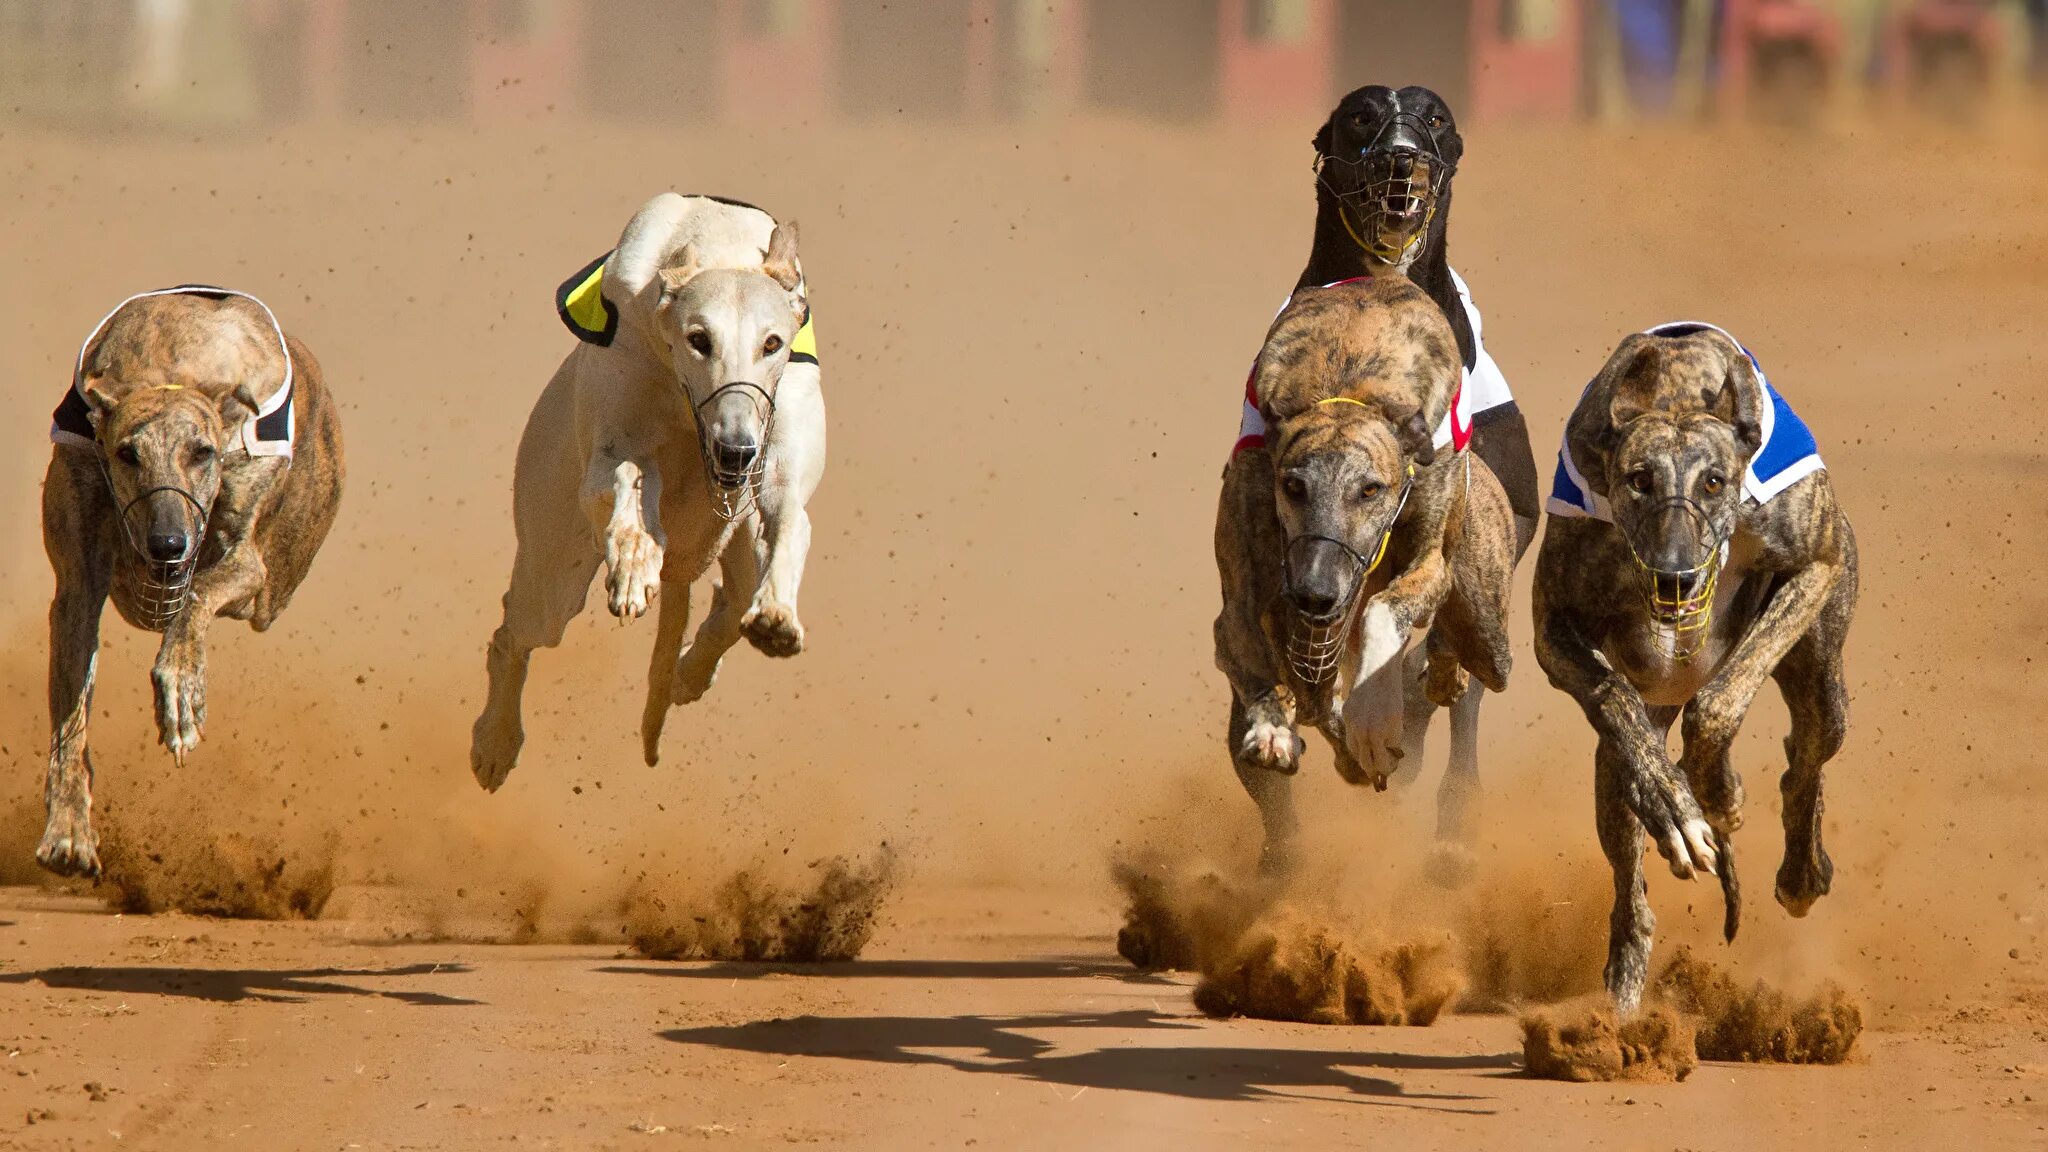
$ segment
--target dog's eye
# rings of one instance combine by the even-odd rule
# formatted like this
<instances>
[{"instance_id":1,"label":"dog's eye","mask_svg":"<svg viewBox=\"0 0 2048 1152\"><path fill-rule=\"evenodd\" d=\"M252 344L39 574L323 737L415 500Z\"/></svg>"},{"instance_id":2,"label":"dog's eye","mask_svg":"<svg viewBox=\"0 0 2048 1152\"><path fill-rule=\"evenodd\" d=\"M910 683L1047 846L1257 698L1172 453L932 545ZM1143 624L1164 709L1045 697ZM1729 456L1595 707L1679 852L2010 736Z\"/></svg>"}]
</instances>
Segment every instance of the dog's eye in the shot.
<instances>
[{"instance_id":1,"label":"dog's eye","mask_svg":"<svg viewBox=\"0 0 2048 1152\"><path fill-rule=\"evenodd\" d=\"M1369 501L1375 499L1384 491L1383 485L1376 483L1367 483L1360 488L1359 495L1360 500Z\"/></svg>"},{"instance_id":2,"label":"dog's eye","mask_svg":"<svg viewBox=\"0 0 2048 1152\"><path fill-rule=\"evenodd\" d=\"M1427 121L1428 127L1433 130L1441 129L1446 123L1445 119L1440 115L1431 115Z\"/></svg>"},{"instance_id":3,"label":"dog's eye","mask_svg":"<svg viewBox=\"0 0 2048 1152\"><path fill-rule=\"evenodd\" d=\"M1652 490L1653 480L1650 472L1646 469L1640 469L1627 474L1626 481L1631 489L1640 494L1647 494Z\"/></svg>"},{"instance_id":4,"label":"dog's eye","mask_svg":"<svg viewBox=\"0 0 2048 1152\"><path fill-rule=\"evenodd\" d=\"M771 334L763 343L763 356L771 356L778 352L783 346L783 340L779 335Z\"/></svg>"},{"instance_id":5,"label":"dog's eye","mask_svg":"<svg viewBox=\"0 0 2048 1152\"><path fill-rule=\"evenodd\" d=\"M1282 482L1282 490L1290 499L1297 500L1304 499L1307 495L1307 485L1300 477L1291 475L1284 478Z\"/></svg>"},{"instance_id":6,"label":"dog's eye","mask_svg":"<svg viewBox=\"0 0 2048 1152\"><path fill-rule=\"evenodd\" d=\"M216 454L216 449L212 445L202 443L193 446L189 452L189 459L193 465L204 465L213 460Z\"/></svg>"},{"instance_id":7,"label":"dog's eye","mask_svg":"<svg viewBox=\"0 0 2048 1152\"><path fill-rule=\"evenodd\" d=\"M1704 485L1705 492L1709 495L1718 495L1726 485L1723 477L1717 474L1710 474L1705 478Z\"/></svg>"},{"instance_id":8,"label":"dog's eye","mask_svg":"<svg viewBox=\"0 0 2048 1152\"><path fill-rule=\"evenodd\" d=\"M686 339L691 349L701 356L708 357L712 355L713 345L708 333L702 330L694 330L687 335Z\"/></svg>"},{"instance_id":9,"label":"dog's eye","mask_svg":"<svg viewBox=\"0 0 2048 1152\"><path fill-rule=\"evenodd\" d=\"M133 444L124 444L119 447L115 453L116 457L121 463L132 466L139 464L139 456Z\"/></svg>"}]
</instances>

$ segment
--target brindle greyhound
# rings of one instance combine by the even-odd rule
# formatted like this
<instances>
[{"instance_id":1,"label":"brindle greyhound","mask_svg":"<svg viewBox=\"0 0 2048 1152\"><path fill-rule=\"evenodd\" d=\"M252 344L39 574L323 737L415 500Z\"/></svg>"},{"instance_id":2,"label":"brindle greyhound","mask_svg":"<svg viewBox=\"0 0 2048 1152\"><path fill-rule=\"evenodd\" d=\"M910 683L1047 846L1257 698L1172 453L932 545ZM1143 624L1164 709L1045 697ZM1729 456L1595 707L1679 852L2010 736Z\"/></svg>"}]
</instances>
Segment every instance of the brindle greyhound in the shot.
<instances>
[{"instance_id":1,"label":"brindle greyhound","mask_svg":"<svg viewBox=\"0 0 2048 1152\"><path fill-rule=\"evenodd\" d=\"M205 641L214 616L243 620L264 632L287 606L333 524L344 478L339 420L317 361L255 298L218 289L183 288L131 298L106 319L82 349L72 389L58 410L43 497L43 540L57 580L50 615L49 697L52 733L46 784L46 828L37 856L43 866L61 874L97 875L99 842L90 820L92 767L86 738L103 607L109 598L130 625L164 634L152 674L160 739L180 766L197 745L205 722Z\"/></svg>"},{"instance_id":2,"label":"brindle greyhound","mask_svg":"<svg viewBox=\"0 0 2048 1152\"><path fill-rule=\"evenodd\" d=\"M1763 679L1775 677L1792 719L1781 786L1786 852L1776 879L1776 899L1796 917L1831 887L1832 866L1822 844L1822 770L1846 735L1847 699L1841 654L1859 586L1856 543L1808 432L1762 377L1750 355L1725 332L1703 325L1676 325L1627 338L1588 387L1568 425L1534 584L1537 658L1553 684L1576 698L1599 737L1594 769L1598 834L1616 882L1605 986L1625 1014L1639 1007L1655 921L1647 901L1643 857L1645 831L1679 877L1719 872L1726 903L1724 932L1732 940L1740 913L1731 837L1741 823L1743 791L1728 750ZM1667 730L1682 715L1683 752L1674 770L1667 747Z\"/></svg>"},{"instance_id":3,"label":"brindle greyhound","mask_svg":"<svg viewBox=\"0 0 2048 1152\"><path fill-rule=\"evenodd\" d=\"M1217 663L1233 687L1229 742L1240 779L1260 809L1267 837L1262 862L1269 872L1288 866L1296 827L1290 779L1299 765L1298 722L1318 726L1334 748L1339 773L1349 782L1383 788L1398 759L1404 731L1401 652L1413 628L1436 621L1427 650L1427 688L1446 702L1466 691L1466 671L1494 690L1503 689L1512 657L1504 629L1516 537L1505 497L1484 464L1466 453L1437 450L1434 432L1451 401L1459 377L1456 345L1442 313L1419 288L1401 279L1374 279L1299 292L1273 325L1255 371L1254 387L1271 434L1261 451L1240 450L1226 469L1215 534L1224 605L1215 625Z\"/></svg>"},{"instance_id":4,"label":"brindle greyhound","mask_svg":"<svg viewBox=\"0 0 2048 1152\"><path fill-rule=\"evenodd\" d=\"M1447 236L1455 171L1464 151L1450 108L1428 88L1360 87L1341 101L1315 136L1317 213L1310 256L1297 282L1297 290L1362 278L1407 278L1423 290L1447 320L1465 376L1450 418L1455 436L1469 435L1470 449L1497 480L1511 507L1515 534L1510 564L1517 563L1535 537L1539 515L1536 473L1526 423L1479 338L1478 315L1448 263ZM1482 691L1474 685L1447 701L1426 683L1427 646L1418 646L1409 661L1402 778L1419 771L1429 719L1441 702L1451 704L1450 757L1438 796L1438 837L1447 848L1469 842L1474 834L1479 787L1477 737ZM1256 402L1249 400L1237 455L1252 469L1269 467ZM1289 781L1263 777L1249 767L1234 733L1231 742L1240 778L1254 795L1285 796ZM1275 520L1238 538L1247 545L1278 539ZM1454 874L1463 870L1458 850L1443 857ZM1255 556L1229 557L1230 566L1252 566ZM1262 810L1285 805L1285 800L1261 801Z\"/></svg>"}]
</instances>

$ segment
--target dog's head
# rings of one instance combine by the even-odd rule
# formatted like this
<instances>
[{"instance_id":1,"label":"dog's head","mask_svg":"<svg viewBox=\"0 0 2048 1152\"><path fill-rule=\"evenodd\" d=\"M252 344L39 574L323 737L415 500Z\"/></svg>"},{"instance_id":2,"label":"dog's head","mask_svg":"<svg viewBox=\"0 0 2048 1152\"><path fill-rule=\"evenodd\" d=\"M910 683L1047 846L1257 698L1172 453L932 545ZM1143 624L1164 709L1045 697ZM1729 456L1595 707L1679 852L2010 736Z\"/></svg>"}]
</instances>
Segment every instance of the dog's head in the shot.
<instances>
[{"instance_id":1,"label":"dog's head","mask_svg":"<svg viewBox=\"0 0 2048 1152\"><path fill-rule=\"evenodd\" d=\"M1407 497L1414 457L1401 432L1371 408L1341 400L1318 405L1278 426L1272 436L1276 512L1286 537L1284 593L1299 614L1314 621L1337 618L1356 601L1368 577L1384 557L1384 548Z\"/></svg>"},{"instance_id":2,"label":"dog's head","mask_svg":"<svg viewBox=\"0 0 2048 1152\"><path fill-rule=\"evenodd\" d=\"M795 223L777 224L761 267L698 269L685 253L684 264L660 270L656 325L696 417L702 450L715 482L724 489L742 489L758 471L779 384L791 354L791 346L806 317Z\"/></svg>"},{"instance_id":3,"label":"dog's head","mask_svg":"<svg viewBox=\"0 0 2048 1152\"><path fill-rule=\"evenodd\" d=\"M1705 330L1681 336L1633 335L1623 342L1597 377L1571 419L1567 433L1572 457L1590 486L1608 500L1614 522L1641 564L1680 597L1691 596L1698 581L1711 578L1721 549L1733 533L1743 497L1743 476L1760 443L1762 388L1748 354L1722 332Z\"/></svg>"},{"instance_id":4,"label":"dog's head","mask_svg":"<svg viewBox=\"0 0 2048 1152\"><path fill-rule=\"evenodd\" d=\"M202 543L208 514L221 489L223 454L236 428L257 412L258 404L246 384L215 400L198 386L161 383L126 389L103 377L84 380L81 388L104 460L114 502L131 542L145 558L157 564L174 565L190 561Z\"/></svg>"},{"instance_id":5,"label":"dog's head","mask_svg":"<svg viewBox=\"0 0 2048 1152\"><path fill-rule=\"evenodd\" d=\"M1463 155L1463 143L1448 105L1433 91L1418 85L1397 89L1374 85L1357 89L1342 99L1314 138L1320 192L1335 199L1354 238L1377 261L1406 268L1434 238L1439 249L1448 212L1451 180Z\"/></svg>"},{"instance_id":6,"label":"dog's head","mask_svg":"<svg viewBox=\"0 0 2048 1152\"><path fill-rule=\"evenodd\" d=\"M1347 397L1393 427L1404 452L1425 466L1434 460L1433 435L1448 410L1461 376L1460 351L1443 313L1424 291L1404 279L1370 279L1329 288L1299 290L1271 327L1255 367L1253 386L1262 416L1270 426L1279 426L1337 396Z\"/></svg>"}]
</instances>

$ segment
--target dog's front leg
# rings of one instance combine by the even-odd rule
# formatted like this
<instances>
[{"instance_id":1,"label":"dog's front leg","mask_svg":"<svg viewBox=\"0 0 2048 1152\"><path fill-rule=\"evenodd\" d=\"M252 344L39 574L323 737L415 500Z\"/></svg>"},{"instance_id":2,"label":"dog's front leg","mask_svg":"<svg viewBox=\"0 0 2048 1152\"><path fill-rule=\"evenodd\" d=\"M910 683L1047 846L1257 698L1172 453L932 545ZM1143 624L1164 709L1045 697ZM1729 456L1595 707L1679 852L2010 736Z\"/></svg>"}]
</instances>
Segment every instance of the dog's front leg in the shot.
<instances>
[{"instance_id":1,"label":"dog's front leg","mask_svg":"<svg viewBox=\"0 0 2048 1152\"><path fill-rule=\"evenodd\" d=\"M256 596L268 575L256 544L240 536L225 540L225 549L219 561L194 576L189 604L166 629L152 673L160 740L180 767L199 743L206 717L205 680L206 639L211 622L222 607Z\"/></svg>"},{"instance_id":2,"label":"dog's front leg","mask_svg":"<svg viewBox=\"0 0 2048 1152\"><path fill-rule=\"evenodd\" d=\"M1551 602L1546 590L1546 573L1539 571L1535 599L1537 660L1554 686L1572 696L1580 705L1612 760L1610 788L1625 802L1679 879L1691 879L1697 870L1712 874L1716 866L1715 838L1685 778L1672 768L1665 745L1665 727L1654 723L1640 694L1621 674L1611 671L1570 615Z\"/></svg>"},{"instance_id":3,"label":"dog's front leg","mask_svg":"<svg viewBox=\"0 0 2048 1152\"><path fill-rule=\"evenodd\" d=\"M1739 827L1743 793L1739 775L1734 770L1728 751L1757 692L1790 651L1811 628L1826 605L1843 572L1840 562L1828 560L1807 565L1775 590L1769 603L1744 633L1712 678L1701 688L1683 714L1681 767L1717 827L1725 833Z\"/></svg>"},{"instance_id":4,"label":"dog's front leg","mask_svg":"<svg viewBox=\"0 0 2048 1152\"><path fill-rule=\"evenodd\" d=\"M1449 572L1441 549L1431 549L1366 603L1360 624L1361 655L1358 674L1343 706L1345 742L1364 780L1383 790L1404 753L1406 708L1401 657L1414 626L1434 615L1450 587Z\"/></svg>"},{"instance_id":5,"label":"dog's front leg","mask_svg":"<svg viewBox=\"0 0 2048 1152\"><path fill-rule=\"evenodd\" d=\"M741 627L754 647L772 657L793 657L803 649L805 633L798 614L798 595L811 540L811 523L805 507L821 480L826 454L826 416L818 372L814 365L796 364L788 367L780 381L759 502L761 579L751 598Z\"/></svg>"},{"instance_id":6,"label":"dog's front leg","mask_svg":"<svg viewBox=\"0 0 2048 1152\"><path fill-rule=\"evenodd\" d=\"M772 657L793 657L802 651L805 634L797 612L797 596L811 540L811 524L805 507L791 499L772 499L765 492L760 507L764 560L761 579L741 626L745 635L757 649Z\"/></svg>"},{"instance_id":7,"label":"dog's front leg","mask_svg":"<svg viewBox=\"0 0 2048 1152\"><path fill-rule=\"evenodd\" d=\"M626 622L644 615L659 592L664 549L660 511L661 477L653 462L616 457L602 451L592 458L585 480L585 507L605 551L608 606L613 615Z\"/></svg>"},{"instance_id":8,"label":"dog's front leg","mask_svg":"<svg viewBox=\"0 0 2048 1152\"><path fill-rule=\"evenodd\" d=\"M109 591L112 559L111 534L97 530L110 524L113 511L108 505L98 526L82 512L100 482L97 474L63 458L61 449L45 486L45 542L58 583L50 610L48 688L51 735L45 787L46 825L36 856L42 866L61 875L98 875L97 838L90 821L92 771L87 735L100 639L100 620Z\"/></svg>"}]
</instances>

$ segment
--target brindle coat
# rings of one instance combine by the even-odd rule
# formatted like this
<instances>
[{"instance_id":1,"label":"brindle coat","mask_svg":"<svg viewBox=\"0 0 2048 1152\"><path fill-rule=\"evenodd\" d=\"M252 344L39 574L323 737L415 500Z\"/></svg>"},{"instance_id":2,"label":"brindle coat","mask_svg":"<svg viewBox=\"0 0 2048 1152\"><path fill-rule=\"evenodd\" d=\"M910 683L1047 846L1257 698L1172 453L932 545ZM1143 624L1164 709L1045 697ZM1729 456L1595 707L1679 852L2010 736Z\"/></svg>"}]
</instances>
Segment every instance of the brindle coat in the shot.
<instances>
[{"instance_id":1,"label":"brindle coat","mask_svg":"<svg viewBox=\"0 0 2048 1152\"><path fill-rule=\"evenodd\" d=\"M1331 743L1345 780L1384 788L1403 738L1399 651L1413 628L1439 621L1444 635L1433 638L1431 686L1440 699L1454 698L1465 686L1462 668L1496 691L1504 686L1512 659L1504 627L1516 534L1504 495L1482 462L1431 447L1458 377L1458 349L1441 312L1414 284L1390 278L1301 292L1273 325L1256 370L1256 390L1268 428L1267 450L1239 452L1226 468L1215 537L1224 604L1215 626L1217 663L1233 687L1228 743L1239 778L1261 810L1269 868L1286 866L1296 825L1289 779L1299 764L1298 721L1316 725ZM1294 608L1305 589L1290 586L1284 562L1290 540L1304 531L1339 539L1368 557L1399 506L1385 559L1358 594L1364 603L1339 674L1320 686L1302 683L1286 656ZM1411 461L1417 470L1405 507L1399 505L1399 490ZM1296 571L1297 584L1331 576ZM1356 586L1343 574L1331 594ZM1339 396L1359 403L1322 404Z\"/></svg>"},{"instance_id":2,"label":"brindle coat","mask_svg":"<svg viewBox=\"0 0 2048 1152\"><path fill-rule=\"evenodd\" d=\"M1463 160L1464 146L1452 110L1434 91L1418 86L1395 89L1373 85L1351 91L1334 107L1312 142L1319 160L1315 189L1317 207L1310 252L1297 282L1297 291L1354 278L1408 279L1421 288L1440 309L1454 339L1457 364L1468 369L1477 364L1478 343L1450 272L1447 244L1456 176L1447 181L1425 232L1407 262L1398 266L1382 262L1361 246L1347 222L1339 195L1359 191L1362 169L1349 161L1375 141L1421 145L1412 128L1426 128L1443 158L1454 166ZM1424 663L1424 649L1419 646L1408 668L1405 753L1397 780L1419 775L1427 732L1437 706L1448 705L1450 724L1449 756L1438 795L1438 835L1444 849L1468 843L1475 834L1479 794L1478 731L1484 692L1474 685L1454 699L1443 695L1443 684L1430 685ZM1515 533L1509 564L1517 563L1535 538L1539 520L1538 484L1528 428L1518 407L1510 402L1475 415L1469 453L1495 477L1511 508ZM1240 536L1245 545L1265 545L1281 531L1271 512L1251 511L1265 521ZM1250 447L1241 454L1246 472L1270 469L1269 448ZM1464 870L1468 853L1454 850L1438 854L1454 876ZM1236 566L1255 564L1254 553L1233 558Z\"/></svg>"},{"instance_id":3,"label":"brindle coat","mask_svg":"<svg viewBox=\"0 0 2048 1152\"><path fill-rule=\"evenodd\" d=\"M1830 888L1832 866L1822 844L1822 768L1844 741L1848 713L1841 654L1859 586L1855 539L1825 471L1808 475L1760 507L1742 497L1742 476L1761 439L1759 386L1749 357L1724 334L1707 331L1678 337L1635 335L1624 341L1583 396L1567 427L1569 450L1590 488L1610 501L1616 523L1552 516L1533 581L1537 657L1552 683L1578 701L1599 737L1594 769L1598 834L1616 881L1605 984L1622 1011L1638 1007L1651 949L1654 918L1647 902L1642 844L1645 831L1680 877L1719 871L1728 905L1724 930L1732 938L1740 909L1729 839L1740 824L1743 790L1728 751L1751 702L1767 677L1775 677L1792 718L1781 788L1786 851L1776 879L1777 900L1797 917ZM1687 568L1706 558L1695 533L1672 532L1661 509L1682 496L1702 508L1715 538L1730 542L1703 648L1684 661L1666 658L1651 641L1652 618L1634 551L1666 571ZM1683 753L1674 768L1667 747L1667 730L1682 715Z\"/></svg>"},{"instance_id":4,"label":"brindle coat","mask_svg":"<svg viewBox=\"0 0 2048 1152\"><path fill-rule=\"evenodd\" d=\"M152 673L160 738L180 765L198 742L206 719L205 662L208 627L216 615L247 621L260 632L272 625L306 575L335 517L344 476L339 421L317 361L301 343L288 337L295 368L296 458L252 457L230 441L284 372L283 355L267 317L251 301L178 295L135 300L110 320L84 356L84 387L98 450L60 444L53 451L43 491L43 534L57 586L50 613L49 699L52 735L46 782L46 829L37 854L41 865L61 874L96 875L100 865L90 816L92 767L86 738L103 608L108 598L132 625L154 631L144 600L141 556L130 544L118 511L131 505L151 536L198 538L189 603L167 626ZM203 521L190 503L167 492L136 498L162 486L183 489L211 512Z\"/></svg>"}]
</instances>

